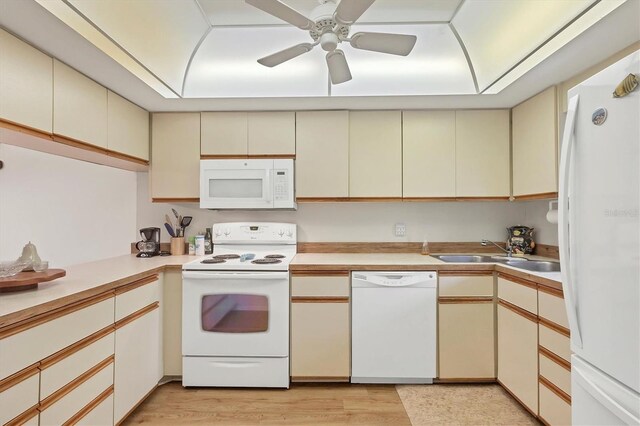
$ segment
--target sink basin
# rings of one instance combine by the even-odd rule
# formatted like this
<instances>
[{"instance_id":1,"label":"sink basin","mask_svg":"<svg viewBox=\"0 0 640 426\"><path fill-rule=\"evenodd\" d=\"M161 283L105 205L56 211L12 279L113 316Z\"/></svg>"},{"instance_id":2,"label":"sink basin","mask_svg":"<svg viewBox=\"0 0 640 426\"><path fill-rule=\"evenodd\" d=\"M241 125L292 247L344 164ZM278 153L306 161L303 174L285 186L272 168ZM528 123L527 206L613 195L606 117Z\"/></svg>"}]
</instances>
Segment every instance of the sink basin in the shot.
<instances>
[{"instance_id":1,"label":"sink basin","mask_svg":"<svg viewBox=\"0 0 640 426\"><path fill-rule=\"evenodd\" d=\"M560 272L560 265L558 262L540 261L530 261L526 262L516 261L509 261L505 263L508 265L520 269L522 269L537 272Z\"/></svg>"},{"instance_id":2,"label":"sink basin","mask_svg":"<svg viewBox=\"0 0 640 426\"><path fill-rule=\"evenodd\" d=\"M460 263L490 263L496 260L492 260L491 256L473 255L434 255L433 257L437 258L445 262Z\"/></svg>"},{"instance_id":3,"label":"sink basin","mask_svg":"<svg viewBox=\"0 0 640 426\"><path fill-rule=\"evenodd\" d=\"M529 259L522 257L513 257L497 255L498 256L491 256L491 260L492 259L496 261L500 261L509 262L509 261L514 262L529 261Z\"/></svg>"}]
</instances>

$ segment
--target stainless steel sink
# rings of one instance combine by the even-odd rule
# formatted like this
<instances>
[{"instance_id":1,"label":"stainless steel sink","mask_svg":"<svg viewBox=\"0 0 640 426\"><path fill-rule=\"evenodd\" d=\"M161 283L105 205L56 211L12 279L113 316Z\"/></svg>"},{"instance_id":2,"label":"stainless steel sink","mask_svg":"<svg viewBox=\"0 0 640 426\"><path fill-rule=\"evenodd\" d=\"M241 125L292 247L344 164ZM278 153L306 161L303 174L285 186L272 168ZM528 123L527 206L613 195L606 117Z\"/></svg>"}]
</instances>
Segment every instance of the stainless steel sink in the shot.
<instances>
[{"instance_id":1,"label":"stainless steel sink","mask_svg":"<svg viewBox=\"0 0 640 426\"><path fill-rule=\"evenodd\" d=\"M533 261L523 262L513 261L509 261L505 264L519 269L537 272L560 272L560 265L558 262L542 261Z\"/></svg>"},{"instance_id":2,"label":"stainless steel sink","mask_svg":"<svg viewBox=\"0 0 640 426\"><path fill-rule=\"evenodd\" d=\"M496 262L490 256L474 255L433 255L433 257L437 258L445 262L458 263L489 263Z\"/></svg>"},{"instance_id":3,"label":"stainless steel sink","mask_svg":"<svg viewBox=\"0 0 640 426\"><path fill-rule=\"evenodd\" d=\"M498 255L496 256L491 256L491 259L494 261L507 262L511 261L512 262L520 262L529 261L529 259L522 257L513 257Z\"/></svg>"}]
</instances>

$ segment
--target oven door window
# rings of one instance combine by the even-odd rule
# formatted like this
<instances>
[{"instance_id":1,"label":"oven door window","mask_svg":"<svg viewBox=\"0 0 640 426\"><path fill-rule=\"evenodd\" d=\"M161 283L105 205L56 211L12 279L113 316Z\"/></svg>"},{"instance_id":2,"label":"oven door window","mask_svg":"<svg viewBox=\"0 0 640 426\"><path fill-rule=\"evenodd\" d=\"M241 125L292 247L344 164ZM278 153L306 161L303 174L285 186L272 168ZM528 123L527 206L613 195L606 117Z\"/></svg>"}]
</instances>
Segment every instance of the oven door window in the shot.
<instances>
[{"instance_id":1,"label":"oven door window","mask_svg":"<svg viewBox=\"0 0 640 426\"><path fill-rule=\"evenodd\" d=\"M255 333L268 331L269 316L268 305L268 299L265 295L237 294L230 293L224 294L206 295L202 297L201 316L201 326L204 331L223 333Z\"/></svg>"}]
</instances>

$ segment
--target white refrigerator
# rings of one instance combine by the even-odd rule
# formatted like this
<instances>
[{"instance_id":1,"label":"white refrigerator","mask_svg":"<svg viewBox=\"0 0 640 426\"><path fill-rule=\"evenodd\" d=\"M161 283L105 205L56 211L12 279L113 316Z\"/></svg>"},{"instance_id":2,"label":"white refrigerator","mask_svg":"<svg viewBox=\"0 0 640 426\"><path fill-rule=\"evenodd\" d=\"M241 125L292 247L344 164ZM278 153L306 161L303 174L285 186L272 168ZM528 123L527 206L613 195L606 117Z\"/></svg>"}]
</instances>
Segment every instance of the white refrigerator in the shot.
<instances>
[{"instance_id":1,"label":"white refrigerator","mask_svg":"<svg viewBox=\"0 0 640 426\"><path fill-rule=\"evenodd\" d=\"M640 424L640 229L639 222L640 172L640 87L621 97L612 96L616 87L631 73L640 78L640 51L637 51L570 90L568 96L568 108L561 150L559 202L559 238L563 287L571 332L572 366L572 424L577 425L609 425ZM634 86L629 77L626 85L629 90Z\"/></svg>"}]
</instances>

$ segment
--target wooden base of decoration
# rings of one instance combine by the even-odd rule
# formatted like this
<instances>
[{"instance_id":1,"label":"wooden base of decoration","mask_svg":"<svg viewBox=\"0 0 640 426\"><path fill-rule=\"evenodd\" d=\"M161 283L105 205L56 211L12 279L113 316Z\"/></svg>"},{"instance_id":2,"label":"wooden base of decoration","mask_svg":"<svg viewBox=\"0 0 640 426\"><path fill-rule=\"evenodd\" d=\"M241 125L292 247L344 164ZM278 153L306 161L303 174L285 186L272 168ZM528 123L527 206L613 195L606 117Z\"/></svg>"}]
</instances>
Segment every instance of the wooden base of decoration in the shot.
<instances>
[{"instance_id":1,"label":"wooden base of decoration","mask_svg":"<svg viewBox=\"0 0 640 426\"><path fill-rule=\"evenodd\" d=\"M39 283L51 281L66 275L66 271L62 269L49 269L42 272L22 272L12 277L0 278L0 293L20 291L28 290L37 288Z\"/></svg>"}]
</instances>

